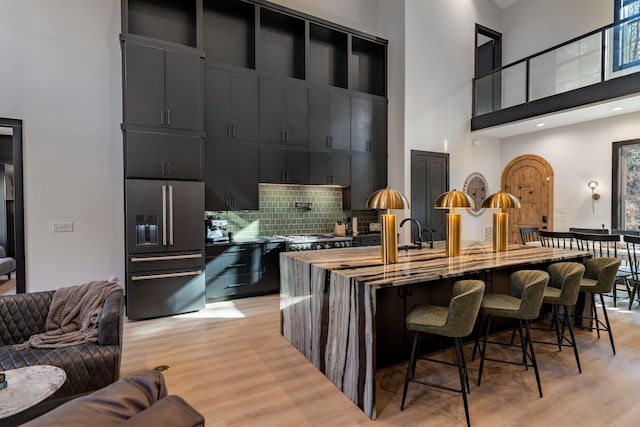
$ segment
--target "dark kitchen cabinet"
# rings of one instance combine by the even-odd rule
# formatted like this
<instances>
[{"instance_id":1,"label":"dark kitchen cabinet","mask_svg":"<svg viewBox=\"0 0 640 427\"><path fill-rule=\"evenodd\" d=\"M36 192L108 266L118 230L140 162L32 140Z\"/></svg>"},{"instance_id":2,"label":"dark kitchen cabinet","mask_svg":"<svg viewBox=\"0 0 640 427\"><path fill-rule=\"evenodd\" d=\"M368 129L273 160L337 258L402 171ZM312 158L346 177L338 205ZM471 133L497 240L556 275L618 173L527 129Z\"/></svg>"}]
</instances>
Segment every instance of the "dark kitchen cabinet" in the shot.
<instances>
[{"instance_id":1,"label":"dark kitchen cabinet","mask_svg":"<svg viewBox=\"0 0 640 427\"><path fill-rule=\"evenodd\" d=\"M264 293L265 287L263 252L263 245L259 243L249 243L245 244L233 244L207 247L205 251L206 265L205 270L206 296L207 300L218 300L233 297L253 295Z\"/></svg>"},{"instance_id":2,"label":"dark kitchen cabinet","mask_svg":"<svg viewBox=\"0 0 640 427\"><path fill-rule=\"evenodd\" d=\"M125 93L124 106L124 120L127 124L187 131L202 131L202 78L203 60L199 55L156 47L126 42L124 48L125 53L124 76Z\"/></svg>"},{"instance_id":3,"label":"dark kitchen cabinet","mask_svg":"<svg viewBox=\"0 0 640 427\"><path fill-rule=\"evenodd\" d=\"M197 1L193 0L165 0L161 1L155 0L127 0L122 2L123 10L123 33L127 32L183 45L195 47L197 43L197 6Z\"/></svg>"},{"instance_id":4,"label":"dark kitchen cabinet","mask_svg":"<svg viewBox=\"0 0 640 427\"><path fill-rule=\"evenodd\" d=\"M125 172L126 178L164 178L192 180L202 180L203 176L202 169L202 145L202 137L126 130L124 134L125 138Z\"/></svg>"},{"instance_id":5,"label":"dark kitchen cabinet","mask_svg":"<svg viewBox=\"0 0 640 427\"><path fill-rule=\"evenodd\" d=\"M280 253L285 251L285 242L269 242L264 244L265 283L265 290L268 292L278 292L280 289Z\"/></svg>"},{"instance_id":6,"label":"dark kitchen cabinet","mask_svg":"<svg viewBox=\"0 0 640 427\"><path fill-rule=\"evenodd\" d=\"M211 68L206 68L204 73L205 97L205 128L207 137L244 140L259 140L259 89L258 78L252 75Z\"/></svg>"},{"instance_id":7,"label":"dark kitchen cabinet","mask_svg":"<svg viewBox=\"0 0 640 427\"><path fill-rule=\"evenodd\" d=\"M299 151L275 149L260 147L260 182L267 183L306 184L309 179L309 159L307 151Z\"/></svg>"},{"instance_id":8,"label":"dark kitchen cabinet","mask_svg":"<svg viewBox=\"0 0 640 427\"><path fill-rule=\"evenodd\" d=\"M387 157L382 155L351 154L351 184L349 200L345 200L349 209L357 210L366 209L366 200L376 190L386 187L387 181Z\"/></svg>"},{"instance_id":9,"label":"dark kitchen cabinet","mask_svg":"<svg viewBox=\"0 0 640 427\"><path fill-rule=\"evenodd\" d=\"M313 147L318 147L329 148L339 150L350 150L350 98L347 92L323 87L309 87L309 145Z\"/></svg>"},{"instance_id":10,"label":"dark kitchen cabinet","mask_svg":"<svg viewBox=\"0 0 640 427\"><path fill-rule=\"evenodd\" d=\"M382 154L386 154L387 150L387 104L386 99L380 98L369 98L353 95L351 98L351 150L362 152L370 152Z\"/></svg>"},{"instance_id":11,"label":"dark kitchen cabinet","mask_svg":"<svg viewBox=\"0 0 640 427\"><path fill-rule=\"evenodd\" d=\"M260 141L265 142L304 146L308 144L309 121L308 108L308 87L301 83L286 83L270 79L261 78L259 83L260 87L259 105L260 117Z\"/></svg>"},{"instance_id":12,"label":"dark kitchen cabinet","mask_svg":"<svg viewBox=\"0 0 640 427\"><path fill-rule=\"evenodd\" d=\"M309 184L328 184L346 186L350 186L351 172L350 156L347 154L332 153L312 152L309 155Z\"/></svg>"},{"instance_id":13,"label":"dark kitchen cabinet","mask_svg":"<svg viewBox=\"0 0 640 427\"><path fill-rule=\"evenodd\" d=\"M232 143L218 143L208 137L205 142L205 160L206 164L205 177L205 206L206 210L218 211L223 210L258 210L259 155L259 147L255 144L242 142Z\"/></svg>"}]
</instances>

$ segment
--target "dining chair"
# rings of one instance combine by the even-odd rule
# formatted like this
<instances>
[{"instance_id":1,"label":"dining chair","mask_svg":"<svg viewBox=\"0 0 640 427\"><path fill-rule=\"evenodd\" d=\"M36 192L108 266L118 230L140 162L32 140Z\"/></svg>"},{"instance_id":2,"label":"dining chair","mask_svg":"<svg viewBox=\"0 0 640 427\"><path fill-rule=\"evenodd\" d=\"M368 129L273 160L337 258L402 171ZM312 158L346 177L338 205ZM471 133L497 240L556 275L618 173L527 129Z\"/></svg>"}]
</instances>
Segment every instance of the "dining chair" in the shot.
<instances>
[{"instance_id":1,"label":"dining chair","mask_svg":"<svg viewBox=\"0 0 640 427\"><path fill-rule=\"evenodd\" d=\"M540 230L539 235L542 247L545 247L563 249L575 249L574 233L570 232L556 232L552 231Z\"/></svg>"},{"instance_id":2,"label":"dining chair","mask_svg":"<svg viewBox=\"0 0 640 427\"><path fill-rule=\"evenodd\" d=\"M620 259L625 257L619 257L618 250L621 244L621 235L617 234L595 234L581 233L575 232L574 236L579 250L587 251L591 252L594 258L610 257ZM632 294L628 278L632 276L630 271L626 265L618 268L614 284L612 288L613 304L615 308L617 305L617 284L621 282L630 299Z\"/></svg>"},{"instance_id":3,"label":"dining chair","mask_svg":"<svg viewBox=\"0 0 640 427\"><path fill-rule=\"evenodd\" d=\"M635 230L615 229L611 229L610 233L613 234L625 235L640 236L640 230Z\"/></svg>"},{"instance_id":4,"label":"dining chair","mask_svg":"<svg viewBox=\"0 0 640 427\"><path fill-rule=\"evenodd\" d=\"M628 279L633 285L629 300L628 308L630 311L635 296L638 296L640 301L640 296L638 293L638 285L640 282L640 236L630 235L624 235L623 239L626 244L628 266L632 275Z\"/></svg>"},{"instance_id":5,"label":"dining chair","mask_svg":"<svg viewBox=\"0 0 640 427\"><path fill-rule=\"evenodd\" d=\"M537 241L539 240L539 231L540 231L538 227L521 227L519 230L521 238L522 244L525 245L530 242Z\"/></svg>"},{"instance_id":6,"label":"dining chair","mask_svg":"<svg viewBox=\"0 0 640 427\"><path fill-rule=\"evenodd\" d=\"M609 234L609 230L604 228L604 226L601 228L580 228L570 227L569 230L570 232L574 232L592 234Z\"/></svg>"}]
</instances>

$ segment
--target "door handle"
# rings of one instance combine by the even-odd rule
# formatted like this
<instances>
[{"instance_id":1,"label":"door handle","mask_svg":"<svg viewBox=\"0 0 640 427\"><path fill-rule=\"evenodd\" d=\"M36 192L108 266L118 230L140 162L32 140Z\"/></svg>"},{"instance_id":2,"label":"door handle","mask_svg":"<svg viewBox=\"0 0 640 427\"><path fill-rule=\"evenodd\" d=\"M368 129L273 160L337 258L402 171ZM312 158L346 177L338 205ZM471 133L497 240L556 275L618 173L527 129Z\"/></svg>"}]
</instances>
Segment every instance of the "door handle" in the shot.
<instances>
[{"instance_id":1,"label":"door handle","mask_svg":"<svg viewBox=\"0 0 640 427\"><path fill-rule=\"evenodd\" d=\"M169 222L170 228L169 241L169 245L173 246L174 242L174 237L173 204L173 186L169 184L168 188L169 192Z\"/></svg>"},{"instance_id":2,"label":"door handle","mask_svg":"<svg viewBox=\"0 0 640 427\"><path fill-rule=\"evenodd\" d=\"M174 255L162 256L140 257L133 257L129 260L133 263L144 262L163 261L178 260L193 259L202 258L202 254L186 254L184 255Z\"/></svg>"},{"instance_id":3,"label":"door handle","mask_svg":"<svg viewBox=\"0 0 640 427\"><path fill-rule=\"evenodd\" d=\"M244 263L239 263L237 264L231 264L225 267L225 269L237 268L241 268L246 266L248 264Z\"/></svg>"},{"instance_id":4,"label":"door handle","mask_svg":"<svg viewBox=\"0 0 640 427\"><path fill-rule=\"evenodd\" d=\"M202 270L194 270L196 271L181 272L175 273L153 274L149 275L131 276L132 281L150 280L157 279L174 278L179 277L194 276L202 274Z\"/></svg>"},{"instance_id":5,"label":"door handle","mask_svg":"<svg viewBox=\"0 0 640 427\"><path fill-rule=\"evenodd\" d=\"M543 223L547 223L547 216L545 215L542 216L542 221Z\"/></svg>"},{"instance_id":6,"label":"door handle","mask_svg":"<svg viewBox=\"0 0 640 427\"><path fill-rule=\"evenodd\" d=\"M232 137L235 138L236 136L236 129L235 124L230 125L232 126Z\"/></svg>"},{"instance_id":7,"label":"door handle","mask_svg":"<svg viewBox=\"0 0 640 427\"><path fill-rule=\"evenodd\" d=\"M167 110L167 126L171 126L171 111L169 110Z\"/></svg>"},{"instance_id":8,"label":"door handle","mask_svg":"<svg viewBox=\"0 0 640 427\"><path fill-rule=\"evenodd\" d=\"M166 227L166 185L162 185L162 237L163 246L167 244Z\"/></svg>"},{"instance_id":9,"label":"door handle","mask_svg":"<svg viewBox=\"0 0 640 427\"><path fill-rule=\"evenodd\" d=\"M171 162L167 162L168 171L167 175L170 176L171 176Z\"/></svg>"},{"instance_id":10,"label":"door handle","mask_svg":"<svg viewBox=\"0 0 640 427\"><path fill-rule=\"evenodd\" d=\"M161 175L164 176L165 174L165 164L163 161L161 164Z\"/></svg>"},{"instance_id":11,"label":"door handle","mask_svg":"<svg viewBox=\"0 0 640 427\"><path fill-rule=\"evenodd\" d=\"M160 122L161 126L164 126L164 109L160 109Z\"/></svg>"},{"instance_id":12,"label":"door handle","mask_svg":"<svg viewBox=\"0 0 640 427\"><path fill-rule=\"evenodd\" d=\"M288 143L289 141L289 136L288 131L285 130L284 132L285 138L285 143Z\"/></svg>"}]
</instances>

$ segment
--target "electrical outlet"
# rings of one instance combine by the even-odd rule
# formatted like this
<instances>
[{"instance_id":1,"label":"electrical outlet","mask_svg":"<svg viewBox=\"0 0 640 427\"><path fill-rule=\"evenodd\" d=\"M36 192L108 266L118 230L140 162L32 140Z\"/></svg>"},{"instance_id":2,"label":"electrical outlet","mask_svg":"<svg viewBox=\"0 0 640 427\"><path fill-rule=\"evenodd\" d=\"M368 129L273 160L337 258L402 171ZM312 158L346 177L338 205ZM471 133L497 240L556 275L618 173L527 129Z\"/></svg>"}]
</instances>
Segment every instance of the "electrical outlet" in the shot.
<instances>
[{"instance_id":1,"label":"electrical outlet","mask_svg":"<svg viewBox=\"0 0 640 427\"><path fill-rule=\"evenodd\" d=\"M73 230L73 222L55 222L57 223L52 223L52 232L72 232Z\"/></svg>"}]
</instances>

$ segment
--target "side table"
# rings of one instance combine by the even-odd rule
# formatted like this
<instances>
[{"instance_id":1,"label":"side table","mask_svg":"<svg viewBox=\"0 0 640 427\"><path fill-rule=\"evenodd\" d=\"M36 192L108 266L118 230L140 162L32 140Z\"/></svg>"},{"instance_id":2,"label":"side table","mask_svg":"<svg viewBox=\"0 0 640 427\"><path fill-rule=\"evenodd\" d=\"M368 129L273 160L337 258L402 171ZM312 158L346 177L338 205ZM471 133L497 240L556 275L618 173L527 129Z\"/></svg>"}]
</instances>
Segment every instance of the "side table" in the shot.
<instances>
[{"instance_id":1,"label":"side table","mask_svg":"<svg viewBox=\"0 0 640 427\"><path fill-rule=\"evenodd\" d=\"M66 375L65 371L58 367L47 365L36 365L5 371L8 387L0 391L0 420L19 413L34 406L54 393L63 385L66 380Z\"/></svg>"}]
</instances>

